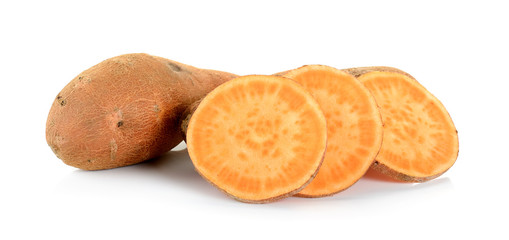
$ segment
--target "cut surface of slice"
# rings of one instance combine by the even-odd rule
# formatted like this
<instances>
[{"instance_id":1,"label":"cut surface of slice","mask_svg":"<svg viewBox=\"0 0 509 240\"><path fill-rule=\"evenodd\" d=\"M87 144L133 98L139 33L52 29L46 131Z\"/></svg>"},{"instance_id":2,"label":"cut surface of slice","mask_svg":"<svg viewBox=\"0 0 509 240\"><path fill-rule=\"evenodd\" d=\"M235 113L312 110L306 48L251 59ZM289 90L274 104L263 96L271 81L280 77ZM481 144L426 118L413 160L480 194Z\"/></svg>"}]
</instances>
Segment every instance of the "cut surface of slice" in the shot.
<instances>
[{"instance_id":1,"label":"cut surface of slice","mask_svg":"<svg viewBox=\"0 0 509 240\"><path fill-rule=\"evenodd\" d=\"M441 175L453 165L458 155L458 138L456 129L447 111L440 101L409 75L395 72L368 71L357 78L371 91L380 107L384 126L384 134L382 146L373 168L378 170L399 180L413 182L421 182L429 180Z\"/></svg>"},{"instance_id":2,"label":"cut surface of slice","mask_svg":"<svg viewBox=\"0 0 509 240\"><path fill-rule=\"evenodd\" d=\"M383 126L379 110L375 100L366 87L353 76L345 72L331 67L319 65L309 65L286 72L283 76L290 78L300 83L311 93L321 106L327 121L327 133L328 137L327 148L323 164L314 180L305 188L299 192L296 196L307 197L319 197L332 195L351 186L363 176L372 164L380 148L383 134Z\"/></svg>"},{"instance_id":3,"label":"cut surface of slice","mask_svg":"<svg viewBox=\"0 0 509 240\"><path fill-rule=\"evenodd\" d=\"M219 86L204 98L191 116L187 129L187 145L189 154L197 171L207 180L221 190L239 201L255 203L265 203L293 195L309 183L316 174L323 160L327 138L326 120L318 104L304 88L290 79L274 76L253 75L236 78Z\"/></svg>"}]
</instances>

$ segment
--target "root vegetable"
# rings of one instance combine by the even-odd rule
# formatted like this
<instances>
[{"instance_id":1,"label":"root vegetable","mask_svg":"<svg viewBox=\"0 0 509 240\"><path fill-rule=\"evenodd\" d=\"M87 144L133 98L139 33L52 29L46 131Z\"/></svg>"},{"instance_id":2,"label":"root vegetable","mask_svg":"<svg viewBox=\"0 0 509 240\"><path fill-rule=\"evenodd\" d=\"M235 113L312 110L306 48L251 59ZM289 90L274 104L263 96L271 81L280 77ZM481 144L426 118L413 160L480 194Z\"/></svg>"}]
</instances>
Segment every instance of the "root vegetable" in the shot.
<instances>
[{"instance_id":1,"label":"root vegetable","mask_svg":"<svg viewBox=\"0 0 509 240\"><path fill-rule=\"evenodd\" d=\"M328 196L344 190L352 185L363 176L373 162L381 146L383 131L383 126L379 110L374 98L366 87L353 76L343 71L331 67L318 65L309 65L282 73L283 75L300 83L313 95L320 105L325 115L327 122L327 133L328 137L327 148L324 161L315 179L305 188L296 195L303 197L319 197Z\"/></svg>"},{"instance_id":2,"label":"root vegetable","mask_svg":"<svg viewBox=\"0 0 509 240\"><path fill-rule=\"evenodd\" d=\"M218 85L237 76L236 75L217 71L200 69L162 58L144 54L127 54L108 59L79 74L56 97L49 113L46 126L46 140L53 151L65 164L86 170L93 170L113 168L137 163L157 156L169 150L182 141L178 126L178 121L183 111L193 102L201 98Z\"/></svg>"},{"instance_id":3,"label":"root vegetable","mask_svg":"<svg viewBox=\"0 0 509 240\"><path fill-rule=\"evenodd\" d=\"M261 203L273 201L292 195L306 186L314 177L322 162L326 146L326 120L317 102L302 86L287 78L257 75L240 77L223 84L207 95L195 109L186 127L188 152L196 169L205 179L230 196L242 202Z\"/></svg>"},{"instance_id":4,"label":"root vegetable","mask_svg":"<svg viewBox=\"0 0 509 240\"><path fill-rule=\"evenodd\" d=\"M384 133L382 147L372 167L377 170L396 179L411 182L423 182L438 177L450 168L456 161L458 154L458 137L456 129L447 111L441 102L420 84L410 75L398 69L385 67L367 67L363 68L346 69L346 71L357 76L360 81L371 91L381 109L382 118L384 123Z\"/></svg>"}]
</instances>

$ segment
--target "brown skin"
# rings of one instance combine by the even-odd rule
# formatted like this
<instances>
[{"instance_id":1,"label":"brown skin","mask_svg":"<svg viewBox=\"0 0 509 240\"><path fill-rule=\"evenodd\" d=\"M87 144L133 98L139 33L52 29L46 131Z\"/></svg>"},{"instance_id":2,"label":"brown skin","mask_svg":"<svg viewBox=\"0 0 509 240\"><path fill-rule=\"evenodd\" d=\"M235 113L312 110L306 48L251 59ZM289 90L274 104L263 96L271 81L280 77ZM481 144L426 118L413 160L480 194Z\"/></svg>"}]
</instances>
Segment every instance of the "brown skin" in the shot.
<instances>
[{"instance_id":1,"label":"brown skin","mask_svg":"<svg viewBox=\"0 0 509 240\"><path fill-rule=\"evenodd\" d=\"M407 73L399 69L391 67L381 66L373 66L371 67L360 67L356 68L342 69L342 70L347 72L356 77L358 77L364 74L375 71L384 72L390 72L399 73L407 76L413 79L415 79L414 77Z\"/></svg>"},{"instance_id":2,"label":"brown skin","mask_svg":"<svg viewBox=\"0 0 509 240\"><path fill-rule=\"evenodd\" d=\"M410 176L399 172L394 170L387 166L377 161L376 161L369 167L372 169L378 172L395 180L405 182L418 182L416 183L425 182L441 176L444 172L431 176L425 177L420 177Z\"/></svg>"},{"instance_id":3,"label":"brown skin","mask_svg":"<svg viewBox=\"0 0 509 240\"><path fill-rule=\"evenodd\" d=\"M166 59L145 54L127 54L108 59L86 70L73 79L56 97L49 113L46 126L46 139L53 152L66 164L85 170L94 170L107 169L135 164L160 155L170 150L182 141L179 125L179 119L185 109L196 100L200 99L217 86L237 76L224 72L201 69Z\"/></svg>"},{"instance_id":4,"label":"brown skin","mask_svg":"<svg viewBox=\"0 0 509 240\"><path fill-rule=\"evenodd\" d=\"M376 159L370 168L379 172L396 180L406 182L423 182L431 180L440 176L449 169L434 175L433 176L419 177L407 175L397 171L385 165ZM391 67L379 66L375 66L371 67L366 67L343 69L343 70L355 76L355 77L359 77L367 73L372 72L390 72L402 74L409 77L417 82L415 78L409 74L399 69ZM456 158L458 155L456 153Z\"/></svg>"},{"instance_id":5,"label":"brown skin","mask_svg":"<svg viewBox=\"0 0 509 240\"><path fill-rule=\"evenodd\" d=\"M187 142L186 134L189 123L190 120L193 114L196 110L203 99L204 98L202 98L189 105L183 113L181 117L180 124L179 123L180 127L181 135L183 138L183 140Z\"/></svg>"}]
</instances>

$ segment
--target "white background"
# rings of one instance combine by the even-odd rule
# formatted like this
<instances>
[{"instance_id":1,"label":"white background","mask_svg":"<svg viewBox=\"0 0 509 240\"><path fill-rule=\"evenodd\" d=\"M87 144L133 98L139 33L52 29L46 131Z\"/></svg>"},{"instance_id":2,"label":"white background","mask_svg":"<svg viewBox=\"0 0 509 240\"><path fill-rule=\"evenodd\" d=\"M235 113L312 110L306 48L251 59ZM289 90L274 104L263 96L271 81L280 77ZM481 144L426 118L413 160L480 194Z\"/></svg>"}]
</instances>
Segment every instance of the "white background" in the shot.
<instances>
[{"instance_id":1,"label":"white background","mask_svg":"<svg viewBox=\"0 0 509 240\"><path fill-rule=\"evenodd\" d=\"M1 164L0 171L0 239L176 239L200 237L231 239L311 238L316 239L460 239L508 239L507 229L509 210L507 177L509 140L508 93L509 15L503 1L255 1L250 3L241 1L89 1L78 3L71 1L1 1L0 6L0 107ZM440 178L421 184L396 183L372 176L366 177L349 189L332 197L316 199L288 198L275 203L259 205L241 203L227 197L196 174L185 150L172 152L154 160L133 166L110 170L87 172L65 165L52 152L45 142L45 122L50 107L56 95L68 82L82 71L110 57L131 52L147 52L199 67L228 71L237 74L270 74L309 64L323 64L341 68L378 65L393 66L409 72L442 101L450 113L459 132L460 154L456 164Z\"/></svg>"}]
</instances>

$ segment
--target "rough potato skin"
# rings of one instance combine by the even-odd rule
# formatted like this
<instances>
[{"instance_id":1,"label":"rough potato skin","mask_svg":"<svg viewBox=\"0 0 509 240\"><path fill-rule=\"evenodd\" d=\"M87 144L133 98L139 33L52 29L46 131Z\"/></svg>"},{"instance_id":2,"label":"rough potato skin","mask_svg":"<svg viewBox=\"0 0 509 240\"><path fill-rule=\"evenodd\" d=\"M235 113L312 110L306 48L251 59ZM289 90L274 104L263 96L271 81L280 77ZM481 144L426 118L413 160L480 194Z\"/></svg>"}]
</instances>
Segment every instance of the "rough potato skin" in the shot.
<instances>
[{"instance_id":1,"label":"rough potato skin","mask_svg":"<svg viewBox=\"0 0 509 240\"><path fill-rule=\"evenodd\" d=\"M204 98L202 98L189 105L184 111L181 117L180 124L181 135L182 135L184 141L187 143L187 139L186 137L188 125L193 113L194 113L199 105L203 99Z\"/></svg>"},{"instance_id":2,"label":"rough potato skin","mask_svg":"<svg viewBox=\"0 0 509 240\"><path fill-rule=\"evenodd\" d=\"M375 161L370 167L370 168L383 174L395 180L403 182L412 182L419 183L428 181L436 178L440 176L447 171L447 170L441 173L435 175L424 177L417 177L404 174L394 170L391 168L377 161Z\"/></svg>"},{"instance_id":3,"label":"rough potato skin","mask_svg":"<svg viewBox=\"0 0 509 240\"><path fill-rule=\"evenodd\" d=\"M236 75L217 71L200 69L162 58L140 53L122 55L105 60L76 76L56 97L50 110L46 125L46 140L53 151L65 164L86 170L96 170L114 168L138 163L157 156L171 149L182 141L179 125L179 118L188 105L201 98L217 86L237 76Z\"/></svg>"}]
</instances>

